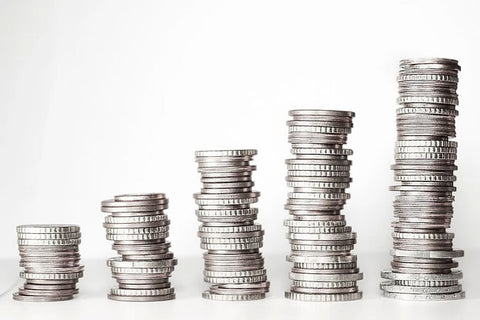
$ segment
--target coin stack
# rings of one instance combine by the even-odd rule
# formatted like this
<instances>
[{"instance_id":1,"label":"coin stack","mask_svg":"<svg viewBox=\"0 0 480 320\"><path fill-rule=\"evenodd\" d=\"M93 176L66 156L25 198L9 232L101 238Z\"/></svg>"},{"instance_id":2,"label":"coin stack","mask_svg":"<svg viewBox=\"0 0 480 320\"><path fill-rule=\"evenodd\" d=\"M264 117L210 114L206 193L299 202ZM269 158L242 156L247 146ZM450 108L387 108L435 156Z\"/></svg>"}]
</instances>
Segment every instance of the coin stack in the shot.
<instances>
[{"instance_id":1,"label":"coin stack","mask_svg":"<svg viewBox=\"0 0 480 320\"><path fill-rule=\"evenodd\" d=\"M292 250L286 260L294 264L290 274L292 282L290 290L284 293L287 299L324 302L329 301L343 301L360 299L362 295L357 286L357 281L364 277L357 267L357 256L350 253L356 242L356 236L351 227L346 225L345 216L340 213L350 195L344 191L350 186L350 161L347 156L354 154L352 150L342 148L347 141L347 136L351 131L354 112L327 110L293 110L288 113L294 119L287 122L289 130L289 141L292 145L291 152L296 158L286 160L288 174L286 179L288 186L293 188L293 192L289 193L286 208L293 217L283 222L288 228L287 236Z\"/></svg>"},{"instance_id":2,"label":"coin stack","mask_svg":"<svg viewBox=\"0 0 480 320\"><path fill-rule=\"evenodd\" d=\"M14 299L20 301L36 301L41 302L70 300L78 291L76 285L78 281L83 275L84 267L80 265L80 256L78 247L81 241L81 235L79 226L75 225L21 225L16 227L17 231L18 245L20 257L20 266L25 269L20 273L20 277L26 280L18 292L13 294Z\"/></svg>"},{"instance_id":3,"label":"coin stack","mask_svg":"<svg viewBox=\"0 0 480 320\"><path fill-rule=\"evenodd\" d=\"M201 248L208 251L204 255L204 281L211 284L210 288L201 295L205 298L213 300L234 301L240 301L262 299L269 290L269 284L264 266L264 260L259 250L262 246L264 232L261 225L255 223L258 212L258 208L251 208L250 205L258 201L260 193L252 190L254 183L252 179L252 172L257 168L249 163L256 154L257 150L217 150L215 151L197 151L195 155L203 186L200 193L193 194L198 208L196 214L201 224L198 234L201 240Z\"/></svg>"},{"instance_id":4,"label":"coin stack","mask_svg":"<svg viewBox=\"0 0 480 320\"><path fill-rule=\"evenodd\" d=\"M168 200L164 193L149 193L145 194L126 194L115 196L114 199L102 201L101 211L111 214L105 217L106 239L115 241L112 247L121 257L110 258L106 264L111 268L112 276L118 283L118 288L112 288L108 298L119 301L161 301L175 299L174 287L172 289L169 279L177 262L172 252L169 252L170 244L167 240L170 221L164 212L168 207Z\"/></svg>"},{"instance_id":5,"label":"coin stack","mask_svg":"<svg viewBox=\"0 0 480 320\"><path fill-rule=\"evenodd\" d=\"M381 277L389 280L380 284L384 296L408 300L450 300L463 298L465 295L459 282L462 277L461 271L451 270L459 265L452 259L463 256L463 251L452 248L453 233L447 232L453 215L454 188L457 152L457 143L449 139L455 137L455 121L458 98L456 92L460 67L457 60L433 58L402 60L398 77L399 89L397 116L397 139L395 151L395 163L392 167L397 184L390 189L399 192L394 202L393 243L391 270L383 271Z\"/></svg>"}]
</instances>

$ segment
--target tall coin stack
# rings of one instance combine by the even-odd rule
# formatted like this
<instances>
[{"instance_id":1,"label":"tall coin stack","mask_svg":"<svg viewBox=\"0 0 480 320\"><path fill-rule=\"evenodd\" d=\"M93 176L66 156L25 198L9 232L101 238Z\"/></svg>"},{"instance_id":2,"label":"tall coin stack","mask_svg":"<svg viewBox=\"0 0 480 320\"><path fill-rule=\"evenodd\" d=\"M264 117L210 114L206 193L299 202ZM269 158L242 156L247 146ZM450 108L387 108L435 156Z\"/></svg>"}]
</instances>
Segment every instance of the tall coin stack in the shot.
<instances>
[{"instance_id":1,"label":"tall coin stack","mask_svg":"<svg viewBox=\"0 0 480 320\"><path fill-rule=\"evenodd\" d=\"M399 192L394 202L393 239L391 270L383 271L381 276L389 280L380 284L384 296L407 300L446 300L459 299L465 296L459 281L462 277L462 273L453 269L459 264L452 259L463 256L463 251L452 248L453 233L447 232L453 215L454 188L457 152L457 143L449 139L455 137L455 121L458 98L456 92L460 67L456 60L432 58L404 60L400 62L398 102L401 106L397 110L397 139L395 151L395 163L392 167L397 185L392 186L391 190Z\"/></svg>"},{"instance_id":2,"label":"tall coin stack","mask_svg":"<svg viewBox=\"0 0 480 320\"><path fill-rule=\"evenodd\" d=\"M293 192L289 192L286 208L293 217L283 222L288 228L287 236L292 250L286 260L294 264L290 274L292 282L290 290L284 293L287 299L324 302L329 301L343 301L360 299L362 295L357 286L357 281L364 277L357 267L357 256L350 253L356 242L356 235L346 223L345 218L340 212L350 195L344 191L350 186L350 161L347 156L354 154L352 150L342 148L347 141L347 136L351 131L354 112L326 110L293 110L288 113L294 119L287 122L292 153L296 158L286 160L288 174L286 179L288 186L293 188Z\"/></svg>"},{"instance_id":3,"label":"tall coin stack","mask_svg":"<svg viewBox=\"0 0 480 320\"><path fill-rule=\"evenodd\" d=\"M201 240L201 248L208 251L204 254L204 281L211 284L209 289L201 295L207 299L229 301L240 301L262 299L269 290L269 284L264 266L264 260L259 250L262 246L264 232L261 225L254 223L257 217L258 209L249 206L258 201L260 193L252 190L254 183L252 179L252 172L257 168L249 163L253 156L257 154L257 150L220 150L216 151L197 151L195 155L203 186L200 193L193 194L198 208L196 214L201 224L198 234Z\"/></svg>"},{"instance_id":4,"label":"tall coin stack","mask_svg":"<svg viewBox=\"0 0 480 320\"><path fill-rule=\"evenodd\" d=\"M112 247L121 257L110 258L106 264L111 268L112 276L118 283L118 288L112 288L108 298L119 301L161 301L175 299L174 287L172 289L169 279L177 262L172 252L169 252L170 244L167 240L170 221L164 212L168 207L168 200L164 193L149 193L145 194L127 194L115 196L114 199L102 201L101 211L111 214L105 217L106 239L115 241Z\"/></svg>"},{"instance_id":5,"label":"tall coin stack","mask_svg":"<svg viewBox=\"0 0 480 320\"><path fill-rule=\"evenodd\" d=\"M18 292L13 294L14 299L20 301L36 301L41 302L70 300L78 291L76 285L78 281L83 275L84 267L80 265L80 256L78 247L81 241L81 235L79 226L75 225L19 225L17 229L18 246L20 255L20 266L25 269L19 274L25 281L23 286Z\"/></svg>"}]
</instances>

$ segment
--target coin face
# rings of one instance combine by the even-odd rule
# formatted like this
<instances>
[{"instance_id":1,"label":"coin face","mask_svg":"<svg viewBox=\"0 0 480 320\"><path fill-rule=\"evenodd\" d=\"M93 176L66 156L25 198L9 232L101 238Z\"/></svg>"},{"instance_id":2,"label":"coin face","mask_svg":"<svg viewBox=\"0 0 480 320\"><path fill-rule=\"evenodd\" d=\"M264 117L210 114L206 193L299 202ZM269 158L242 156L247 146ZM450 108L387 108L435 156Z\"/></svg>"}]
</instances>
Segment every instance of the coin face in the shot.
<instances>
[{"instance_id":1,"label":"coin face","mask_svg":"<svg viewBox=\"0 0 480 320\"><path fill-rule=\"evenodd\" d=\"M456 136L455 117L459 114L455 107L458 103L457 89L459 65L457 60L440 58L402 59L398 76L399 90L397 117L397 140L395 144L395 163L392 167L396 184L389 189L401 194L395 198L394 205L392 226L394 230L392 234L393 242L391 270L382 272L381 276L389 281L381 283L380 287L386 297L407 300L448 300L464 298L464 294L457 280L462 277L461 272L454 270L459 264L451 258L464 256L462 250L453 249L454 234L446 231L450 226L453 215L453 192L457 191L454 186L457 154L457 142L449 140Z\"/></svg>"}]
</instances>

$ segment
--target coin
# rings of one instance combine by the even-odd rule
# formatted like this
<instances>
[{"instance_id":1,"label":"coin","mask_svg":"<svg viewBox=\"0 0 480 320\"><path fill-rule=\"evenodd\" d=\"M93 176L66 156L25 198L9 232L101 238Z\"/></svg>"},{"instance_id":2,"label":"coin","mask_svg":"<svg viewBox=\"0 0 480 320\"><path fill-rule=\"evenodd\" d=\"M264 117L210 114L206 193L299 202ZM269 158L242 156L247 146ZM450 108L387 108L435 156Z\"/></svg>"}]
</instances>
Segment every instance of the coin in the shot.
<instances>
[{"instance_id":1,"label":"coin","mask_svg":"<svg viewBox=\"0 0 480 320\"><path fill-rule=\"evenodd\" d=\"M122 296L110 294L108 294L108 299L112 300L128 302L143 302L164 301L171 300L175 299L175 294L164 295L150 296Z\"/></svg>"},{"instance_id":2,"label":"coin","mask_svg":"<svg viewBox=\"0 0 480 320\"><path fill-rule=\"evenodd\" d=\"M300 293L289 291L285 293L285 297L289 299L294 300L313 302L327 302L346 301L357 300L362 298L362 293L360 292L349 293L327 294L320 294Z\"/></svg>"}]
</instances>

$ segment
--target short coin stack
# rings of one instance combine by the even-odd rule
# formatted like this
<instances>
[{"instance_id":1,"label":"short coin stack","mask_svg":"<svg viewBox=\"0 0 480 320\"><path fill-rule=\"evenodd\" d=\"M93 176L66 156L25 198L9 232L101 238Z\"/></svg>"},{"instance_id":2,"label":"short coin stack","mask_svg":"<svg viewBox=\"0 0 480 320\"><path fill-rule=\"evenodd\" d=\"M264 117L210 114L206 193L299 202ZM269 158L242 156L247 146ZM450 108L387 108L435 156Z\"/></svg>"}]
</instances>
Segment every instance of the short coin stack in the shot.
<instances>
[{"instance_id":1,"label":"short coin stack","mask_svg":"<svg viewBox=\"0 0 480 320\"><path fill-rule=\"evenodd\" d=\"M83 275L84 267L80 265L80 256L78 247L81 241L80 227L76 225L21 225L17 227L18 246L21 259L19 265L25 269L20 274L21 278L25 279L24 285L18 292L13 295L14 299L20 301L36 301L41 302L70 300L78 291L76 285L78 281Z\"/></svg>"},{"instance_id":2,"label":"short coin stack","mask_svg":"<svg viewBox=\"0 0 480 320\"><path fill-rule=\"evenodd\" d=\"M395 163L392 167L397 184L390 189L399 192L394 202L393 243L391 270L382 272L382 277L389 280L380 284L385 296L404 300L448 300L464 298L464 293L458 279L462 279L462 273L453 269L459 265L453 258L463 256L463 251L452 249L453 233L447 232L453 215L454 188L457 152L457 143L448 139L455 137L455 119L458 100L456 92L460 67L456 60L432 58L401 61L398 79L400 95L397 102L402 106L397 109L397 139L395 151Z\"/></svg>"},{"instance_id":3,"label":"short coin stack","mask_svg":"<svg viewBox=\"0 0 480 320\"><path fill-rule=\"evenodd\" d=\"M161 301L175 299L174 287L172 289L169 279L177 261L169 250L170 244L167 240L170 221L164 212L168 207L168 200L164 193L149 193L145 194L127 194L115 196L114 199L102 201L102 211L111 214L105 218L106 238L114 241L112 248L119 253L120 257L109 258L107 265L111 267L112 275L118 283L118 288L112 288L108 298L119 301Z\"/></svg>"},{"instance_id":4,"label":"short coin stack","mask_svg":"<svg viewBox=\"0 0 480 320\"><path fill-rule=\"evenodd\" d=\"M249 164L253 156L257 154L256 150L220 150L218 151L197 151L195 155L203 186L200 193L193 195L199 208L196 212L198 219L202 224L199 228L198 234L201 240L201 248L207 250L204 256L204 280L211 284L210 289L204 292L202 296L207 299L229 301L240 301L262 299L269 290L269 284L264 266L264 260L259 250L262 246L264 232L260 224L254 223L257 217L258 209L249 206L258 201L260 193L252 190L254 183L251 176L256 167Z\"/></svg>"},{"instance_id":5,"label":"short coin stack","mask_svg":"<svg viewBox=\"0 0 480 320\"><path fill-rule=\"evenodd\" d=\"M290 275L292 282L291 289L284 294L288 299L324 302L329 301L343 301L360 299L362 295L357 286L357 281L364 277L357 267L357 256L350 253L356 242L356 235L346 223L345 218L340 212L350 195L344 191L350 186L350 161L347 157L352 154L352 150L342 148L347 141L347 136L351 131L354 112L327 110L293 110L288 113L294 119L287 122L289 130L289 141L292 145L291 152L296 158L286 160L288 174L286 179L288 186L293 188L293 192L289 193L286 208L293 217L284 223L288 228L287 236L291 246L291 253L287 257L287 261L294 263Z\"/></svg>"}]
</instances>

